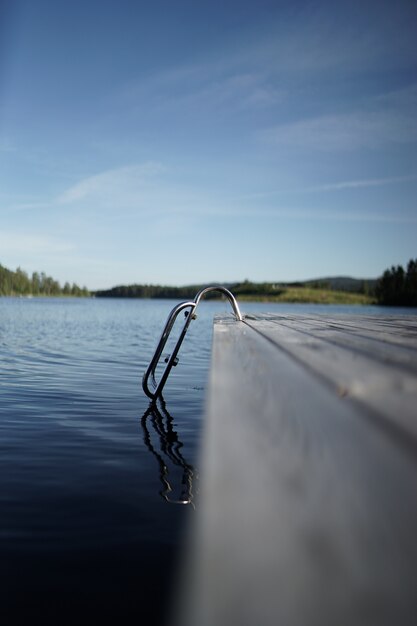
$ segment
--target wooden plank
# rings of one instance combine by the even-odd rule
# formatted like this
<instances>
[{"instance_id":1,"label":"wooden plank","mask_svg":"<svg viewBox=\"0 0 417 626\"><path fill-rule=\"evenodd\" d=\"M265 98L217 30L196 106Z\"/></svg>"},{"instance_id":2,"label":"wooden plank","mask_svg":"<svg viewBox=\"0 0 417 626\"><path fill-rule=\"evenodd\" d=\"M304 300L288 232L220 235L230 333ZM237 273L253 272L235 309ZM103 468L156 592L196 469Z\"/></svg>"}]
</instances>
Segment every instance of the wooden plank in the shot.
<instances>
[{"instance_id":1,"label":"wooden plank","mask_svg":"<svg viewBox=\"0 0 417 626\"><path fill-rule=\"evenodd\" d=\"M407 369L413 373L417 373L417 346L408 345L384 340L370 333L356 328L342 327L333 324L317 326L313 326L311 323L306 324L289 321L282 321L283 326L305 333L330 342L345 348L364 354L370 358L382 362Z\"/></svg>"},{"instance_id":2,"label":"wooden plank","mask_svg":"<svg viewBox=\"0 0 417 626\"><path fill-rule=\"evenodd\" d=\"M271 317L265 317L262 321L270 321L270 326L279 325L316 338L326 340L342 347L362 353L375 360L410 370L413 374L417 372L417 331L404 342L393 341L390 332L371 332L376 330L366 329L356 326L350 326L333 320L325 322L321 319L294 319L287 317L277 320ZM248 324L258 327L261 320L253 317L246 320Z\"/></svg>"},{"instance_id":3,"label":"wooden plank","mask_svg":"<svg viewBox=\"0 0 417 626\"><path fill-rule=\"evenodd\" d=\"M291 323L300 329L304 327L309 328L313 327L318 331L327 329L337 331L344 331L353 335L369 340L373 339L383 344L393 345L405 349L411 349L414 353L417 349L417 318L413 316L397 318L380 316L359 316L335 315L331 316L323 315L292 315L278 316L270 314L260 315L245 315L246 320L267 319Z\"/></svg>"},{"instance_id":4,"label":"wooden plank","mask_svg":"<svg viewBox=\"0 0 417 626\"><path fill-rule=\"evenodd\" d=\"M201 493L188 569L185 575L185 598L180 610L178 624L189 626L324 626L412 625L417 611L417 461L412 449L403 446L364 417L360 406L332 392L328 384L284 350L246 324L217 320L214 329L213 352L205 427L201 473Z\"/></svg>"},{"instance_id":5,"label":"wooden plank","mask_svg":"<svg viewBox=\"0 0 417 626\"><path fill-rule=\"evenodd\" d=\"M304 327L324 331L331 330L337 333L348 333L351 337L355 337L383 345L384 346L390 346L404 350L408 350L415 355L417 351L417 324L407 320L375 317L371 318L363 318L358 316L358 320L353 321L351 316L347 317L343 316L329 318L321 316L316 316L303 319L296 318L293 321L298 329ZM289 316L288 320L290 323L291 319Z\"/></svg>"},{"instance_id":6,"label":"wooden plank","mask_svg":"<svg viewBox=\"0 0 417 626\"><path fill-rule=\"evenodd\" d=\"M417 371L416 360L417 350L368 339L364 336L359 339L352 334L345 332L335 332L327 319L310 320L306 326L305 320L276 319L270 317L247 319L246 323L273 342L278 348L286 351L329 383L337 394L343 397L354 399L395 427L401 428L417 442Z\"/></svg>"}]
</instances>

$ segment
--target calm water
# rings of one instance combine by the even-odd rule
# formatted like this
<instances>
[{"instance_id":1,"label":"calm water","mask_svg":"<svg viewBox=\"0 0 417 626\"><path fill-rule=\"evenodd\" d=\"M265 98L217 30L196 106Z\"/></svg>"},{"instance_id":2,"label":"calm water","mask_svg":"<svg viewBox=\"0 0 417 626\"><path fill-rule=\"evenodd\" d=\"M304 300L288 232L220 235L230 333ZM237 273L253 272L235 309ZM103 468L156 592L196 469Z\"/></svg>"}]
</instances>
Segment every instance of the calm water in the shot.
<instances>
[{"instance_id":1,"label":"calm water","mask_svg":"<svg viewBox=\"0 0 417 626\"><path fill-rule=\"evenodd\" d=\"M141 376L155 348L167 316L175 302L169 301L86 299L26 299L0 298L0 583L2 623L9 625L33 622L57 624L109 623L116 624L161 624L172 594L186 529L198 503L198 450L204 394L211 347L212 318L215 313L228 311L228 303L203 302L180 351L180 366L173 370L165 391L165 403L152 412L140 384ZM297 312L378 312L377 308L311 307L243 303L242 311ZM189 500L191 505L178 505L168 501Z\"/></svg>"}]
</instances>

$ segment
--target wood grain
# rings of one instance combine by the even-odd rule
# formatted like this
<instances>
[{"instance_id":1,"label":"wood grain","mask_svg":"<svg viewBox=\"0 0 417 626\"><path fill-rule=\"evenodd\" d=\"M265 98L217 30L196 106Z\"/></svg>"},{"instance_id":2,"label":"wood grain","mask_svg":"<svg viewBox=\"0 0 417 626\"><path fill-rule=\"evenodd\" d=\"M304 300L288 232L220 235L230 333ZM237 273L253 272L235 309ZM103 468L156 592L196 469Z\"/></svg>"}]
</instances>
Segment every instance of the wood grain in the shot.
<instances>
[{"instance_id":1,"label":"wood grain","mask_svg":"<svg viewBox=\"0 0 417 626\"><path fill-rule=\"evenodd\" d=\"M377 340L369 336L373 333L358 324L355 328L355 332L348 330L349 326L340 324L340 320L318 319L303 320L277 319L271 317L247 320L247 324L274 343L278 349L284 350L329 383L337 394L343 397L350 397L360 402L363 408L370 410L392 425L405 430L407 435L412 436L417 444L417 348L413 344L417 331L413 331L413 335L400 343L391 343L391 332L397 335L398 325L385 325L384 339ZM377 318L373 329L378 328L383 320ZM369 327L371 320L366 320ZM358 335L360 327L362 332Z\"/></svg>"},{"instance_id":2,"label":"wood grain","mask_svg":"<svg viewBox=\"0 0 417 626\"><path fill-rule=\"evenodd\" d=\"M416 379L408 365L403 369L392 352L389 363L361 354L352 343L352 351L333 342L334 329L328 321L264 317L240 323L221 318L215 321L212 359L201 466L201 494L185 578L185 597L178 624L189 626L308 626L389 625L412 626L417 614L417 461L414 449L367 417L370 410L403 429L404 437L414 437L411 408ZM380 385L386 401L376 402L376 389L369 393L370 403L350 397L356 384ZM364 318L353 331L374 335L389 332L389 326ZM394 324L395 341L383 337L384 343L401 346L401 330ZM347 396L336 392L339 383L349 387ZM351 333L348 319L341 325L342 333ZM396 389L403 379L411 388ZM403 409L406 420L398 419L398 411ZM404 334L415 332L409 322ZM351 374L342 376L345 367ZM388 395L396 396L389 404Z\"/></svg>"}]
</instances>

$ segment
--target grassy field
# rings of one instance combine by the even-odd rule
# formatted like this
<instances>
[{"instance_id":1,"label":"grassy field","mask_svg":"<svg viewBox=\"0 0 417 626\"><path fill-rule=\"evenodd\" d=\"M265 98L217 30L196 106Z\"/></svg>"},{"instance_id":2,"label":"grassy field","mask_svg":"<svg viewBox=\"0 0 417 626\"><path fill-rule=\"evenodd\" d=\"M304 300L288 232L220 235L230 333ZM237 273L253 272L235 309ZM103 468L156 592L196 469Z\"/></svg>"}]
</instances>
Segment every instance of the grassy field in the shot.
<instances>
[{"instance_id":1,"label":"grassy field","mask_svg":"<svg viewBox=\"0 0 417 626\"><path fill-rule=\"evenodd\" d=\"M375 299L364 294L345 292L347 291L340 291L303 287L287 287L278 294L265 296L255 295L238 295L238 300L246 301L296 303L329 304L364 305L375 304Z\"/></svg>"}]
</instances>

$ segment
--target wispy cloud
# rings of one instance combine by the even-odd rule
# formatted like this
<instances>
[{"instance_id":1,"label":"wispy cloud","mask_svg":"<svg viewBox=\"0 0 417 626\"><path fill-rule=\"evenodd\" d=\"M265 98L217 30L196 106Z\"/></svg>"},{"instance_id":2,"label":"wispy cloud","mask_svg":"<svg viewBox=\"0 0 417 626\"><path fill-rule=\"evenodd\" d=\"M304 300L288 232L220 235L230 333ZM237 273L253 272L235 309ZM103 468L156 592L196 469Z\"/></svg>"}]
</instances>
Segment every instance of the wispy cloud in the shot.
<instances>
[{"instance_id":1,"label":"wispy cloud","mask_svg":"<svg viewBox=\"0 0 417 626\"><path fill-rule=\"evenodd\" d=\"M205 56L200 52L199 56L181 65L156 69L149 77L131 80L115 97L140 115L149 111L180 112L185 110L235 112L243 109L276 106L293 90L293 96L308 91L309 87L321 80L321 87L327 90L332 82L339 84L341 79L375 70L409 67L417 58L413 25L416 13L411 6L409 11L403 6L399 9L384 2L376 4L364 1L361 5L361 15L358 21L353 2L332 10L324 3L316 3L297 12L272 11L269 22L265 22L257 37L248 37L238 31L232 41L217 40L217 51L212 50Z\"/></svg>"},{"instance_id":2,"label":"wispy cloud","mask_svg":"<svg viewBox=\"0 0 417 626\"><path fill-rule=\"evenodd\" d=\"M298 149L303 149L327 151L348 151L363 148L377 148L385 144L400 144L413 143L417 141L417 121L415 115L410 112L375 111L373 112L358 112L341 115L328 115L299 121L270 128L259 133L259 137L264 141L277 145Z\"/></svg>"},{"instance_id":3,"label":"wispy cloud","mask_svg":"<svg viewBox=\"0 0 417 626\"><path fill-rule=\"evenodd\" d=\"M146 181L162 171L161 163L148 162L143 164L136 164L108 170L92 176L86 177L74 185L67 189L57 198L57 202L61 204L69 204L85 200L100 200L106 203L133 197L138 199L138 194Z\"/></svg>"},{"instance_id":4,"label":"wispy cloud","mask_svg":"<svg viewBox=\"0 0 417 626\"><path fill-rule=\"evenodd\" d=\"M191 107L195 110L237 110L258 109L274 105L283 100L283 90L278 88L269 81L266 73L246 71L248 72L232 72L225 75L206 77L204 83L200 84L189 85L178 94L174 100L168 96L163 103L163 107L170 107L174 104L179 107Z\"/></svg>"},{"instance_id":5,"label":"wispy cloud","mask_svg":"<svg viewBox=\"0 0 417 626\"><path fill-rule=\"evenodd\" d=\"M278 207L269 209L247 209L240 212L240 217L266 217L280 219L302 221L347 222L391 223L406 224L417 224L417 216L391 213L383 213L376 211L362 211L364 212L349 210L322 210L283 208Z\"/></svg>"},{"instance_id":6,"label":"wispy cloud","mask_svg":"<svg viewBox=\"0 0 417 626\"><path fill-rule=\"evenodd\" d=\"M179 116L186 119L191 115L200 118L203 113L208 116L205 123L211 121L211 114L224 115L257 111L262 111L266 108L275 106L285 98L286 90L274 81L265 67L248 65L237 58L233 60L229 59L216 62L202 62L161 72L145 81L130 83L117 97L126 106L138 116L149 115Z\"/></svg>"},{"instance_id":7,"label":"wispy cloud","mask_svg":"<svg viewBox=\"0 0 417 626\"><path fill-rule=\"evenodd\" d=\"M259 206L255 201L273 197L276 193L250 194L240 198L224 191L219 195L189 183L185 185L161 179L160 175L167 171L161 163L148 163L131 165L106 171L83 179L62 193L58 199L62 206L67 205L85 219L85 207L93 207L95 211L104 217L106 209L112 209L106 213L106 220L113 219L119 220L121 214L124 220L136 219L141 215L151 216L154 222L162 221L170 224L174 221L183 219L190 220L226 218L253 219L265 218L272 219L365 222L417 223L417 217L410 214L377 211L331 210L317 210L310 208L287 208L275 202L268 201L268 206ZM319 185L303 190L313 192L339 190L394 184L417 180L417 175L412 175L377 179L355 180Z\"/></svg>"},{"instance_id":8,"label":"wispy cloud","mask_svg":"<svg viewBox=\"0 0 417 626\"><path fill-rule=\"evenodd\" d=\"M319 185L307 188L305 191L319 192L326 191L335 191L349 189L353 189L371 187L376 187L394 184L398 184L415 181L417 180L417 174L402 176L370 179L363 179L339 182Z\"/></svg>"},{"instance_id":9,"label":"wispy cloud","mask_svg":"<svg viewBox=\"0 0 417 626\"><path fill-rule=\"evenodd\" d=\"M412 2L408 3L402 2L397 6L383 0L375 2L365 0L360 3L360 19L358 19L358 7L356 2L344 3L337 6L333 3L314 3L295 14L293 19L286 23L274 48L280 52L281 68L285 62L288 69L295 71L321 72L333 69L347 77L350 73L363 74L377 68L393 69L406 66L411 67L417 56L414 27L416 12Z\"/></svg>"}]
</instances>

